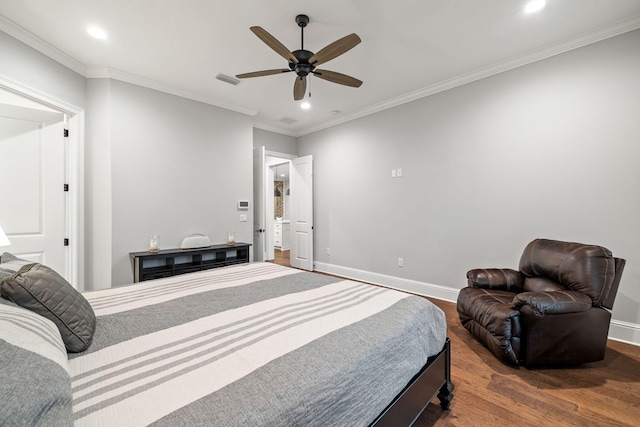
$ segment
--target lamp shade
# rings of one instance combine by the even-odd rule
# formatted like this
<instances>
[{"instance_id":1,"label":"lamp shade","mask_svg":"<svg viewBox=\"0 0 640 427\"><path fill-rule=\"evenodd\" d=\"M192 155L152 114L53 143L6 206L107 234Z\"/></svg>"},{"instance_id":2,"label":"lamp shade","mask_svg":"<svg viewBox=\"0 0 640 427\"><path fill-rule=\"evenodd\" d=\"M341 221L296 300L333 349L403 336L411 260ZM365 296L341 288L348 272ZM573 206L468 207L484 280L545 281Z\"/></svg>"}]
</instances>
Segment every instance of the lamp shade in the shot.
<instances>
[{"instance_id":1,"label":"lamp shade","mask_svg":"<svg viewBox=\"0 0 640 427\"><path fill-rule=\"evenodd\" d=\"M7 246L11 244L9 240L6 235L2 229L2 227L0 227L0 246Z\"/></svg>"}]
</instances>

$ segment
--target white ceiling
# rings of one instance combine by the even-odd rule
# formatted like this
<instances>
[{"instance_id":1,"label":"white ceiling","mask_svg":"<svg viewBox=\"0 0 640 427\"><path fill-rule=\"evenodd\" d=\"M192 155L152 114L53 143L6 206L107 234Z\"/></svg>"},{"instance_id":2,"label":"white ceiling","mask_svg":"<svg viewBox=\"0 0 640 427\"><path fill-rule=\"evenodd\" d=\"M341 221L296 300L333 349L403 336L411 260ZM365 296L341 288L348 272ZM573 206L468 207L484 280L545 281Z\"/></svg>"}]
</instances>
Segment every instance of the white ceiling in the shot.
<instances>
[{"instance_id":1,"label":"white ceiling","mask_svg":"<svg viewBox=\"0 0 640 427\"><path fill-rule=\"evenodd\" d=\"M528 0L225 0L0 0L0 29L19 39L87 77L109 77L161 90L252 115L256 127L291 135L298 136L437 92L640 27L640 0L548 0L546 8L537 14L525 15L523 9ZM344 73L365 81L361 88L351 88L311 77L310 84L312 109L304 111L293 99L294 73L246 79L236 86L214 79L218 73L233 75L246 72L287 67L286 61L268 47L249 30L249 26L261 26L291 50L300 49L300 31L294 17L302 12L310 17L310 25L304 30L305 49L315 52L330 43L355 31L363 42L343 55L325 64L321 68ZM98 40L87 36L88 25L98 25L108 33L108 40ZM281 119L295 119L293 124L283 124Z\"/></svg>"}]
</instances>

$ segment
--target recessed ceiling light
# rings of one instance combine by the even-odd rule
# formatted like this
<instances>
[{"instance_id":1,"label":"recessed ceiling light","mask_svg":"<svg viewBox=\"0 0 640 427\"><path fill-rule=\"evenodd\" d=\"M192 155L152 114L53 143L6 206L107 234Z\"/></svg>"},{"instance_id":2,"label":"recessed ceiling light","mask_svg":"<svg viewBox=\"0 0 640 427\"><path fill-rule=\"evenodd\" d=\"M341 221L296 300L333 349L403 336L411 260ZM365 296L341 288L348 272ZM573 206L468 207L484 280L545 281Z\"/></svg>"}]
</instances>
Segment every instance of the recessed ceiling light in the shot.
<instances>
[{"instance_id":1,"label":"recessed ceiling light","mask_svg":"<svg viewBox=\"0 0 640 427\"><path fill-rule=\"evenodd\" d=\"M546 0L531 0L525 7L524 12L528 14L534 13L539 11L543 9L546 5Z\"/></svg>"},{"instance_id":2,"label":"recessed ceiling light","mask_svg":"<svg viewBox=\"0 0 640 427\"><path fill-rule=\"evenodd\" d=\"M88 34L97 39L104 40L108 38L108 37L105 31L100 28L95 26L92 26L87 29Z\"/></svg>"},{"instance_id":3,"label":"recessed ceiling light","mask_svg":"<svg viewBox=\"0 0 640 427\"><path fill-rule=\"evenodd\" d=\"M310 109L311 105L309 102L306 101L302 102L301 107L301 108L306 110L309 109Z\"/></svg>"}]
</instances>

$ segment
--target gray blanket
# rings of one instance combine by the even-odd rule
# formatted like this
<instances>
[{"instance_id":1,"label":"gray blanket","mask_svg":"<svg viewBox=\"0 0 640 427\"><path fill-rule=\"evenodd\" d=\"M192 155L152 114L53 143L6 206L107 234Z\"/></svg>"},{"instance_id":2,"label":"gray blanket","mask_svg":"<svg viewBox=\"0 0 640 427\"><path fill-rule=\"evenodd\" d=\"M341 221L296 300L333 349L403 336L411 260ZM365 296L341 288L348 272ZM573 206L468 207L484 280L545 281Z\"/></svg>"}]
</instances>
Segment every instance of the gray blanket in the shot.
<instances>
[{"instance_id":1,"label":"gray blanket","mask_svg":"<svg viewBox=\"0 0 640 427\"><path fill-rule=\"evenodd\" d=\"M256 263L162 279L130 286L85 294L99 318L92 346L86 352L70 356L69 367L71 372L74 398L74 421L76 425L250 426L354 426L370 424L421 368L428 358L441 350L445 342L446 326L444 313L426 299L379 287L264 263Z\"/></svg>"}]
</instances>

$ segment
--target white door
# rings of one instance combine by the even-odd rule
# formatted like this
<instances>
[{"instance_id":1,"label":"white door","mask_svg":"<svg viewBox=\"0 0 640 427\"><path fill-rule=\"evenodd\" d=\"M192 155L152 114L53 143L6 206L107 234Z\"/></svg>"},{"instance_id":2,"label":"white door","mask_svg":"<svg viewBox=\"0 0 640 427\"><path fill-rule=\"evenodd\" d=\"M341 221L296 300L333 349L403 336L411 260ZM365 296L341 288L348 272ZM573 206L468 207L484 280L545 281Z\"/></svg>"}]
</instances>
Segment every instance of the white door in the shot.
<instances>
[{"instance_id":1,"label":"white door","mask_svg":"<svg viewBox=\"0 0 640 427\"><path fill-rule=\"evenodd\" d=\"M292 217L291 226L291 244L290 261L292 267L313 271L313 169L312 156L310 155L293 159L291 163L291 175L290 180L292 209L291 212Z\"/></svg>"},{"instance_id":2,"label":"white door","mask_svg":"<svg viewBox=\"0 0 640 427\"><path fill-rule=\"evenodd\" d=\"M69 273L67 264L68 248L63 245L66 234L66 204L64 188L65 178L65 157L64 114L57 112L28 108L24 106L1 104L0 109L0 183L2 183L2 202L0 206L0 223L11 241L11 246L2 249L20 257L47 265L68 279Z\"/></svg>"},{"instance_id":3,"label":"white door","mask_svg":"<svg viewBox=\"0 0 640 427\"><path fill-rule=\"evenodd\" d=\"M269 261L274 260L275 256L274 243L274 192L275 188L274 183L275 174L272 166L268 166L266 169L266 186L265 209L266 214L265 217L265 225L266 229L265 236L266 251L265 260Z\"/></svg>"},{"instance_id":4,"label":"white door","mask_svg":"<svg viewBox=\"0 0 640 427\"><path fill-rule=\"evenodd\" d=\"M253 200L254 209L253 261L265 261L265 202L264 198L265 192L265 146L253 148L253 187L254 201Z\"/></svg>"}]
</instances>

